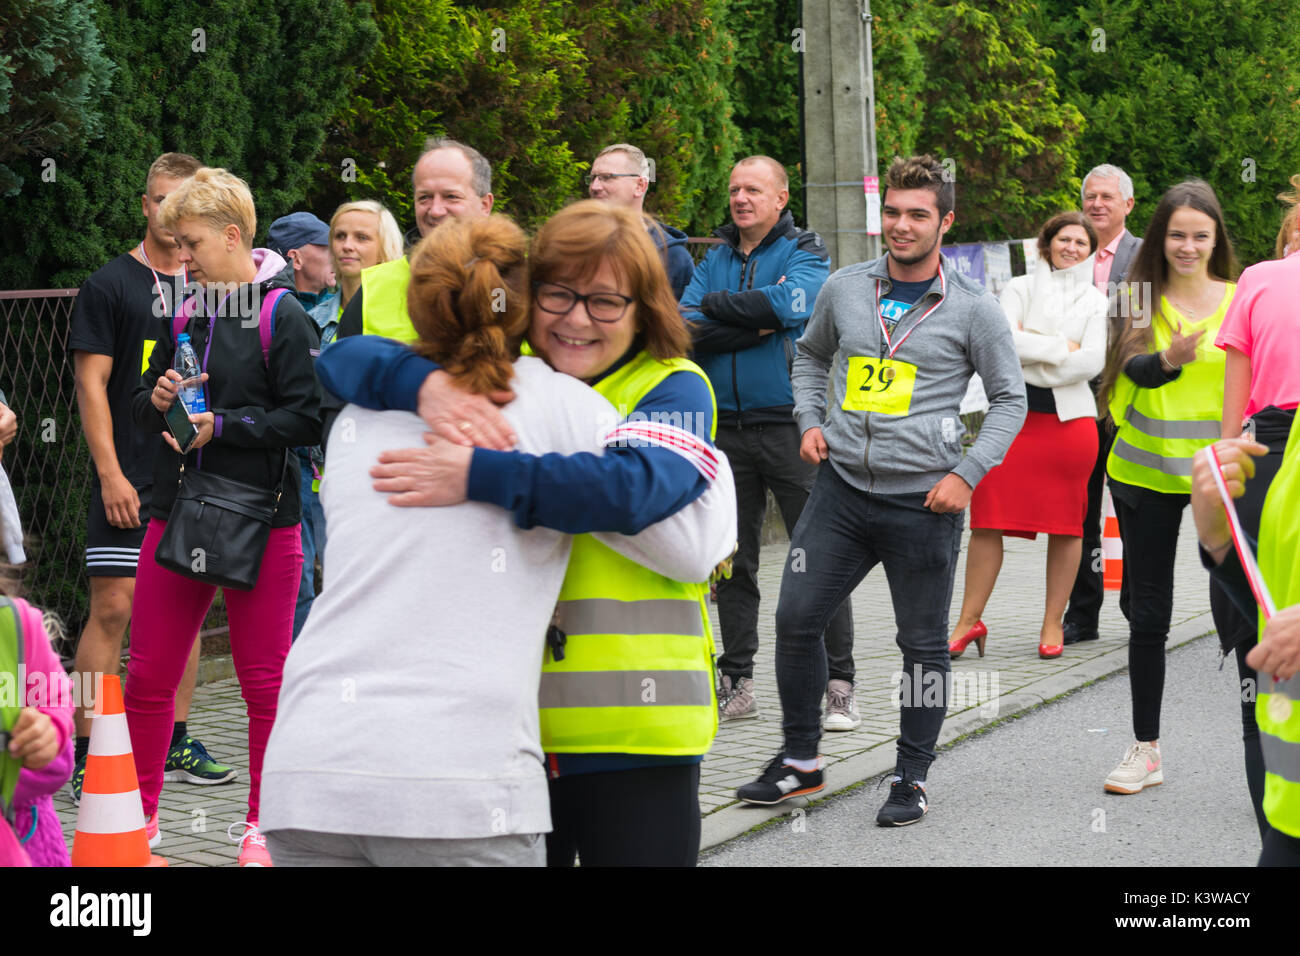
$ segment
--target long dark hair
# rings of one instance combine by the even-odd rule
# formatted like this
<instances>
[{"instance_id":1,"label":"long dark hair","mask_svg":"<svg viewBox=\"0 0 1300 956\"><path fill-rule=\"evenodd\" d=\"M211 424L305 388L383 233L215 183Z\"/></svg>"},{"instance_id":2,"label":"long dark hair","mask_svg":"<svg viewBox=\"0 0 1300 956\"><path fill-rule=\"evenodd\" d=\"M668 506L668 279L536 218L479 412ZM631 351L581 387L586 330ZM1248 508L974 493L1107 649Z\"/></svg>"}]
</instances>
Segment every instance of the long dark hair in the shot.
<instances>
[{"instance_id":1,"label":"long dark hair","mask_svg":"<svg viewBox=\"0 0 1300 956\"><path fill-rule=\"evenodd\" d=\"M1168 267L1164 247L1170 219L1179 208L1191 208L1210 217L1215 223L1215 244L1207 267L1209 276L1222 281L1234 281L1239 273L1238 264L1225 228L1222 208L1212 188L1203 180L1189 179L1174 185L1162 196L1144 233L1142 242L1126 278L1129 289L1146 289L1145 296L1129 296L1129 317L1122 321L1119 332L1110 344L1099 397L1103 408L1107 408L1116 383L1126 365L1133 357L1150 352L1154 341L1154 323L1163 320L1160 306L1168 280Z\"/></svg>"}]
</instances>

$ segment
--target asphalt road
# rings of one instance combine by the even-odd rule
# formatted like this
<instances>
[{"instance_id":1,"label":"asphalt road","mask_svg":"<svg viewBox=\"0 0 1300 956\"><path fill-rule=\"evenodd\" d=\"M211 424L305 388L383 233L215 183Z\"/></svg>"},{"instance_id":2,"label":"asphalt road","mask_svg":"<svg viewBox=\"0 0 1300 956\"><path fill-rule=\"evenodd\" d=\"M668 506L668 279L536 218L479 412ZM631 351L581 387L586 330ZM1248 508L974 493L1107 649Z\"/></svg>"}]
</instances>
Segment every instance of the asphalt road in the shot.
<instances>
[{"instance_id":1,"label":"asphalt road","mask_svg":"<svg viewBox=\"0 0 1300 956\"><path fill-rule=\"evenodd\" d=\"M777 825L721 846L700 858L705 866L1135 866L1140 867L1255 866L1260 843L1245 784L1236 658L1229 657L1220 672L1217 639L1211 635L1169 653L1160 740L1166 782L1135 795L1104 794L1102 782L1132 741L1128 673L1119 674L957 744L938 755L927 784L931 808L922 822L903 828L880 828L873 821L889 790L880 779L804 809L797 807Z\"/></svg>"}]
</instances>

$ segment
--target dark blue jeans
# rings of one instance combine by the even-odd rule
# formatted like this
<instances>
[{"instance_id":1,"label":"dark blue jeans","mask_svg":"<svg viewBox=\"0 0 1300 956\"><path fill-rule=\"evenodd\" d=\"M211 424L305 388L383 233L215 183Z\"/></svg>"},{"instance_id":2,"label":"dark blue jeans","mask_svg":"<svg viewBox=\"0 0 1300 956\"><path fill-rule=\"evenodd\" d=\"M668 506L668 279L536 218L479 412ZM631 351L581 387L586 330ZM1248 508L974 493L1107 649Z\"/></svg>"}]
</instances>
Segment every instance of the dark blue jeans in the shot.
<instances>
[{"instance_id":1,"label":"dark blue jeans","mask_svg":"<svg viewBox=\"0 0 1300 956\"><path fill-rule=\"evenodd\" d=\"M888 580L903 663L898 764L906 779L925 780L947 707L949 609L964 520L963 513L935 514L924 507L925 493L886 496L864 493L847 484L828 462L822 465L794 533L783 576L776 618L776 672L782 708L786 755L797 759L816 758L821 732L821 699L827 680L827 657L821 634L832 614L873 567L882 563Z\"/></svg>"}]
</instances>

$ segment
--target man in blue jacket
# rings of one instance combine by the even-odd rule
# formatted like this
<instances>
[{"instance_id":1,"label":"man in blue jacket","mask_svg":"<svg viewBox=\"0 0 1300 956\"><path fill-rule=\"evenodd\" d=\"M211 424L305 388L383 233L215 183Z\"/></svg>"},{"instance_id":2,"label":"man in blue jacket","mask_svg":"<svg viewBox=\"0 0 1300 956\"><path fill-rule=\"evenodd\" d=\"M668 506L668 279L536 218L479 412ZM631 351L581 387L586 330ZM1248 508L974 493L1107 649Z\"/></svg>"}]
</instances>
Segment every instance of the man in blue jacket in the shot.
<instances>
[{"instance_id":1,"label":"man in blue jacket","mask_svg":"<svg viewBox=\"0 0 1300 956\"><path fill-rule=\"evenodd\" d=\"M788 179L784 166L768 156L750 156L735 165L729 183L731 223L714 231L723 241L699 264L681 300L682 311L693 327L694 357L712 381L718 405L717 447L728 455L736 483L739 546L731 578L718 583L717 599L723 650L720 660L719 718L725 720L759 716L753 689L753 661L758 645L758 562L767 488L772 490L788 532L793 532L815 477L816 467L801 461L790 376L797 338L802 334L821 286L829 276L829 256L819 235L796 227L788 210ZM861 722L853 699L852 612L847 598L827 624L825 640L829 666L824 730L853 730Z\"/></svg>"}]
</instances>

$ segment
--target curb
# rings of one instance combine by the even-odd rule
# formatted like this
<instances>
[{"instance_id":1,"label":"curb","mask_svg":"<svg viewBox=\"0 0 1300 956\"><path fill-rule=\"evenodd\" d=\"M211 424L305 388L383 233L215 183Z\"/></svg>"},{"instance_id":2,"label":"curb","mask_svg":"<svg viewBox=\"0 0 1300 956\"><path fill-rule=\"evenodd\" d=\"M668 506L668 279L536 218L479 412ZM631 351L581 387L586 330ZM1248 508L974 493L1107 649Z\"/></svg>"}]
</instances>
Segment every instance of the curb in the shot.
<instances>
[{"instance_id":1,"label":"curb","mask_svg":"<svg viewBox=\"0 0 1300 956\"><path fill-rule=\"evenodd\" d=\"M892 771L896 760L895 737L877 744L869 750L835 763L827 770L827 789L815 799L796 798L781 806L761 807L735 802L709 813L702 820L701 852L717 847L790 814L791 810L807 808ZM945 719L936 747L943 748L1002 721L1020 716L1099 680L1124 672L1128 664L1127 643L1062 671L1057 671L996 699L997 709L994 715L983 715L980 707L972 707ZM1172 627L1165 649L1179 647L1216 633L1208 610ZM767 755L757 755L755 762L756 770L767 759Z\"/></svg>"},{"instance_id":2,"label":"curb","mask_svg":"<svg viewBox=\"0 0 1300 956\"><path fill-rule=\"evenodd\" d=\"M226 653L225 655L205 656L200 657L196 679L196 686L236 677L232 656Z\"/></svg>"}]
</instances>

